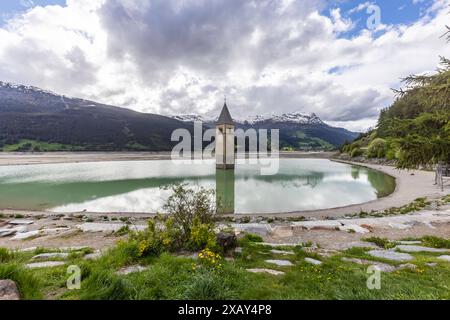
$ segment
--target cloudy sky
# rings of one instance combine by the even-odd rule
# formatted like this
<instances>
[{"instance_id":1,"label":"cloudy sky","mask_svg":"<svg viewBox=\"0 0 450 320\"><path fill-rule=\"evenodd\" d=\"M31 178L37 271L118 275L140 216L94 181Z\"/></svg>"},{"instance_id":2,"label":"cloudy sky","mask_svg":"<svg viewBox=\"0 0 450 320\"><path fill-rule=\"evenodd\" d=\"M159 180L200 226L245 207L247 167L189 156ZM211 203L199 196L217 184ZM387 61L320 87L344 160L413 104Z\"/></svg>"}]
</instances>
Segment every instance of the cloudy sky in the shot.
<instances>
[{"instance_id":1,"label":"cloudy sky","mask_svg":"<svg viewBox=\"0 0 450 320\"><path fill-rule=\"evenodd\" d=\"M399 87L401 78L414 73L434 72L440 55L450 57L450 47L441 36L450 22L450 0L382 0L376 1L324 0L9 0L0 2L0 80L41 87L66 95L84 98L141 111L167 115L200 113L209 116L216 116L226 93L233 117L242 118L248 115L265 115L289 112L314 112L329 123L355 130L364 130L375 124L379 110L393 102L392 88Z\"/></svg>"}]
</instances>

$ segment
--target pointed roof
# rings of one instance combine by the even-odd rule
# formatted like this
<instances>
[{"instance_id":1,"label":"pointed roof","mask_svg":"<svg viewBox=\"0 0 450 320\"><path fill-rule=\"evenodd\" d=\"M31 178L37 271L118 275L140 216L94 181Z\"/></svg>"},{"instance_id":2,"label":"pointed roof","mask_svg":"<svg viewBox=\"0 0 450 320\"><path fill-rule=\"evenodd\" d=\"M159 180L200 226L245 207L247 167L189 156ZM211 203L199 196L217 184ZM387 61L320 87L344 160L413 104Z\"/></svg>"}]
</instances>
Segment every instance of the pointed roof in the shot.
<instances>
[{"instance_id":1,"label":"pointed roof","mask_svg":"<svg viewBox=\"0 0 450 320\"><path fill-rule=\"evenodd\" d=\"M225 102L219 117L217 123L217 125L225 124L234 125L234 122L231 116L227 106L226 102Z\"/></svg>"}]
</instances>

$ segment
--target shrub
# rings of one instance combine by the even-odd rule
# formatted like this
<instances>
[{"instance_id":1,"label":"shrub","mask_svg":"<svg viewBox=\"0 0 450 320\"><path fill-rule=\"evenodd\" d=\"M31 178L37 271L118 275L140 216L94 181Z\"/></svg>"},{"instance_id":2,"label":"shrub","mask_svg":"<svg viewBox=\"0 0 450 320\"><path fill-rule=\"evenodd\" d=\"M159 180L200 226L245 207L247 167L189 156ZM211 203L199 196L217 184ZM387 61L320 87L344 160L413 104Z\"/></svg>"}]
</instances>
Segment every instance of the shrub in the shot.
<instances>
[{"instance_id":1,"label":"shrub","mask_svg":"<svg viewBox=\"0 0 450 320\"><path fill-rule=\"evenodd\" d=\"M206 268L216 270L221 268L222 266L222 257L221 255L214 252L208 248L206 248L200 252L198 256L198 260L201 266L206 267Z\"/></svg>"},{"instance_id":2,"label":"shrub","mask_svg":"<svg viewBox=\"0 0 450 320\"><path fill-rule=\"evenodd\" d=\"M8 249L4 248L0 248L0 263L5 263L9 261L13 258L12 255L12 254Z\"/></svg>"},{"instance_id":3,"label":"shrub","mask_svg":"<svg viewBox=\"0 0 450 320\"><path fill-rule=\"evenodd\" d=\"M363 151L361 149L357 148L356 148L352 150L350 155L351 155L352 158L356 157L361 156L363 155Z\"/></svg>"},{"instance_id":4,"label":"shrub","mask_svg":"<svg viewBox=\"0 0 450 320\"><path fill-rule=\"evenodd\" d=\"M386 140L385 140L381 138L375 138L369 145L367 151L367 156L370 158L382 158L386 155L387 145Z\"/></svg>"},{"instance_id":5,"label":"shrub","mask_svg":"<svg viewBox=\"0 0 450 320\"><path fill-rule=\"evenodd\" d=\"M166 212L170 214L173 219L173 226L179 230L182 242L187 242L190 237L192 227L196 218L202 224L209 224L213 222L213 218L216 211L215 192L212 190L201 188L197 191L191 188L188 188L186 184L179 184L170 187L173 193L168 199L163 207Z\"/></svg>"},{"instance_id":6,"label":"shrub","mask_svg":"<svg viewBox=\"0 0 450 320\"><path fill-rule=\"evenodd\" d=\"M207 248L213 250L217 250L216 239L216 235L214 231L214 224L210 224L202 223L197 219L195 219L192 227L188 246L192 250L196 251L197 250L201 250Z\"/></svg>"}]
</instances>

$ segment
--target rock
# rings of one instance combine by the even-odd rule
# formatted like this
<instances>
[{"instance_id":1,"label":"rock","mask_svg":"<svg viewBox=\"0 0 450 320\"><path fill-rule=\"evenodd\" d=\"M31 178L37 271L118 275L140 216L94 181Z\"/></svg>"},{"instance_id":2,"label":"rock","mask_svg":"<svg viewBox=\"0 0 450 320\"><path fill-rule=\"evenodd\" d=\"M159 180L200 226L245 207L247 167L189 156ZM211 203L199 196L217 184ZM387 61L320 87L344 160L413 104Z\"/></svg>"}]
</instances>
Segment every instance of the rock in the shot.
<instances>
[{"instance_id":1,"label":"rock","mask_svg":"<svg viewBox=\"0 0 450 320\"><path fill-rule=\"evenodd\" d=\"M398 245L394 248L404 252L436 252L441 253L446 252L450 252L450 250L446 249L440 249L427 247L414 245Z\"/></svg>"},{"instance_id":2,"label":"rock","mask_svg":"<svg viewBox=\"0 0 450 320\"><path fill-rule=\"evenodd\" d=\"M417 267L416 265L409 263L405 263L407 264L402 264L396 268L398 269L396 270L407 269L416 269Z\"/></svg>"},{"instance_id":3,"label":"rock","mask_svg":"<svg viewBox=\"0 0 450 320\"><path fill-rule=\"evenodd\" d=\"M236 233L244 232L249 233L256 234L262 236L266 236L272 232L272 228L271 228L270 224L264 223L249 223L247 224L231 224L232 228L234 228Z\"/></svg>"},{"instance_id":4,"label":"rock","mask_svg":"<svg viewBox=\"0 0 450 320\"><path fill-rule=\"evenodd\" d=\"M295 253L291 251L287 251L279 250L278 250L273 249L269 251L274 254L285 255L295 255Z\"/></svg>"},{"instance_id":5,"label":"rock","mask_svg":"<svg viewBox=\"0 0 450 320\"><path fill-rule=\"evenodd\" d=\"M448 255L442 255L437 258L440 260L446 261L450 262L450 256Z\"/></svg>"},{"instance_id":6,"label":"rock","mask_svg":"<svg viewBox=\"0 0 450 320\"><path fill-rule=\"evenodd\" d=\"M257 244L265 246L274 247L292 247L301 246L301 244L285 243L275 243L259 242L261 243L257 243Z\"/></svg>"},{"instance_id":7,"label":"rock","mask_svg":"<svg viewBox=\"0 0 450 320\"><path fill-rule=\"evenodd\" d=\"M426 263L426 265L430 267L434 267L437 266L437 263Z\"/></svg>"},{"instance_id":8,"label":"rock","mask_svg":"<svg viewBox=\"0 0 450 320\"><path fill-rule=\"evenodd\" d=\"M0 237L4 237L16 234L17 233L23 233L27 231L29 229L25 226L17 226L19 227L11 228L0 229Z\"/></svg>"},{"instance_id":9,"label":"rock","mask_svg":"<svg viewBox=\"0 0 450 320\"><path fill-rule=\"evenodd\" d=\"M32 269L39 268L45 268L61 266L65 264L65 262L61 261L45 261L47 262L42 262L30 263L26 265L26 268Z\"/></svg>"},{"instance_id":10,"label":"rock","mask_svg":"<svg viewBox=\"0 0 450 320\"><path fill-rule=\"evenodd\" d=\"M405 253L401 253L389 250L372 250L367 253L370 255L377 258L381 258L389 260L398 261L402 262L405 261L409 261L413 259L413 258L414 257L409 254Z\"/></svg>"},{"instance_id":11,"label":"rock","mask_svg":"<svg viewBox=\"0 0 450 320\"><path fill-rule=\"evenodd\" d=\"M219 232L216 237L216 241L219 246L226 252L236 247L237 242L237 238L235 233L221 232Z\"/></svg>"},{"instance_id":12,"label":"rock","mask_svg":"<svg viewBox=\"0 0 450 320\"><path fill-rule=\"evenodd\" d=\"M148 227L145 225L128 225L124 223L93 223L88 222L75 226L79 229L84 232L110 232L108 233L116 232L122 228L126 226L128 226L130 230L135 231L142 231L146 229Z\"/></svg>"},{"instance_id":13,"label":"rock","mask_svg":"<svg viewBox=\"0 0 450 320\"><path fill-rule=\"evenodd\" d=\"M79 251L87 249L89 249L89 247L87 246L71 246L67 247L61 247L57 249L64 252L70 251L68 252L73 251Z\"/></svg>"},{"instance_id":14,"label":"rock","mask_svg":"<svg viewBox=\"0 0 450 320\"><path fill-rule=\"evenodd\" d=\"M378 270L384 272L392 272L396 270L397 268L388 264L369 260L353 258L348 258L344 257L340 260L347 262L352 262L361 265L369 265L377 267Z\"/></svg>"},{"instance_id":15,"label":"rock","mask_svg":"<svg viewBox=\"0 0 450 320\"><path fill-rule=\"evenodd\" d=\"M302 248L302 250L308 253L313 253L318 255L322 257L330 257L340 252L337 252L339 251L329 249L325 249L316 247L306 247Z\"/></svg>"},{"instance_id":16,"label":"rock","mask_svg":"<svg viewBox=\"0 0 450 320\"><path fill-rule=\"evenodd\" d=\"M320 265L323 263L320 261L315 259L309 258L307 258L309 257L305 258L305 261L311 264L316 265Z\"/></svg>"},{"instance_id":17,"label":"rock","mask_svg":"<svg viewBox=\"0 0 450 320\"><path fill-rule=\"evenodd\" d=\"M31 231L17 234L9 240L24 240L29 239L34 237L38 237L41 233L40 234L40 230L33 230L35 231Z\"/></svg>"},{"instance_id":18,"label":"rock","mask_svg":"<svg viewBox=\"0 0 450 320\"><path fill-rule=\"evenodd\" d=\"M36 230L22 233L18 233L13 237L9 240L24 240L36 237L57 234L61 232L70 230L70 228L66 227L62 228L55 228Z\"/></svg>"},{"instance_id":19,"label":"rock","mask_svg":"<svg viewBox=\"0 0 450 320\"><path fill-rule=\"evenodd\" d=\"M375 244L370 242L358 241L355 241L351 242L347 242L337 243L332 246L337 250L345 250L353 248L377 248L379 247Z\"/></svg>"},{"instance_id":20,"label":"rock","mask_svg":"<svg viewBox=\"0 0 450 320\"><path fill-rule=\"evenodd\" d=\"M265 260L265 262L272 264L274 264L278 266L293 266L292 262L291 262L287 260Z\"/></svg>"},{"instance_id":21,"label":"rock","mask_svg":"<svg viewBox=\"0 0 450 320\"><path fill-rule=\"evenodd\" d=\"M265 268L259 269L261 268L256 268L254 269L245 269L249 272L254 273L266 273L277 276L280 275L284 275L285 273L281 271L269 269L263 269Z\"/></svg>"},{"instance_id":22,"label":"rock","mask_svg":"<svg viewBox=\"0 0 450 320\"><path fill-rule=\"evenodd\" d=\"M18 249L19 252L29 252L34 251L38 248L36 247L27 247L29 248Z\"/></svg>"},{"instance_id":23,"label":"rock","mask_svg":"<svg viewBox=\"0 0 450 320\"><path fill-rule=\"evenodd\" d=\"M0 280L0 300L20 300L20 296L18 288L15 282L11 280Z\"/></svg>"},{"instance_id":24,"label":"rock","mask_svg":"<svg viewBox=\"0 0 450 320\"><path fill-rule=\"evenodd\" d=\"M44 253L36 255L31 259L35 260L40 260L51 259L56 258L67 259L69 255L69 253L57 252L59 253Z\"/></svg>"},{"instance_id":25,"label":"rock","mask_svg":"<svg viewBox=\"0 0 450 320\"><path fill-rule=\"evenodd\" d=\"M351 224L347 225L341 226L340 225L339 230L343 231L347 231L347 232L351 231L362 234L365 234L370 232L371 231L367 229L355 224Z\"/></svg>"},{"instance_id":26,"label":"rock","mask_svg":"<svg viewBox=\"0 0 450 320\"><path fill-rule=\"evenodd\" d=\"M8 236L13 235L17 232L16 231L15 229L0 229L0 237L6 237Z\"/></svg>"},{"instance_id":27,"label":"rock","mask_svg":"<svg viewBox=\"0 0 450 320\"><path fill-rule=\"evenodd\" d=\"M293 231L291 227L292 226L274 226L272 229L271 236L275 238L285 238L292 237L293 235Z\"/></svg>"},{"instance_id":28,"label":"rock","mask_svg":"<svg viewBox=\"0 0 450 320\"><path fill-rule=\"evenodd\" d=\"M135 266L130 266L122 268L119 271L115 272L119 275L127 275L133 273L141 272L146 270L147 268L140 265L133 265Z\"/></svg>"},{"instance_id":29,"label":"rock","mask_svg":"<svg viewBox=\"0 0 450 320\"><path fill-rule=\"evenodd\" d=\"M335 230L342 226L342 225L339 221L333 220L322 220L320 221L306 221L294 222L292 223L292 227L300 227L304 229L311 230Z\"/></svg>"},{"instance_id":30,"label":"rock","mask_svg":"<svg viewBox=\"0 0 450 320\"><path fill-rule=\"evenodd\" d=\"M242 247L236 247L234 250L235 253L241 254L243 250Z\"/></svg>"},{"instance_id":31,"label":"rock","mask_svg":"<svg viewBox=\"0 0 450 320\"><path fill-rule=\"evenodd\" d=\"M99 259L102 255L101 251L96 251L96 252L88 254L86 254L83 258L86 260L95 260Z\"/></svg>"},{"instance_id":32,"label":"rock","mask_svg":"<svg viewBox=\"0 0 450 320\"><path fill-rule=\"evenodd\" d=\"M393 241L396 243L402 245L419 245L423 242L419 241Z\"/></svg>"},{"instance_id":33,"label":"rock","mask_svg":"<svg viewBox=\"0 0 450 320\"><path fill-rule=\"evenodd\" d=\"M8 222L9 224L18 225L29 225L34 223L34 221L33 220L19 219L14 219L16 220L12 220Z\"/></svg>"}]
</instances>

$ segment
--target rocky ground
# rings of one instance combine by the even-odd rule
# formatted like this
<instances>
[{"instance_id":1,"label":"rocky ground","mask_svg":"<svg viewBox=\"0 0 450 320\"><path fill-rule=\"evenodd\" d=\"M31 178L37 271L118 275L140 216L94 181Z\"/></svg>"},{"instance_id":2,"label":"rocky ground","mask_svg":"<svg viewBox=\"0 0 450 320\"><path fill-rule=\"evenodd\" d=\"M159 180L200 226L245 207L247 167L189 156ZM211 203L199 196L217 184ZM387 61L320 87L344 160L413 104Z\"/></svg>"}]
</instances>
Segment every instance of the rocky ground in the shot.
<instances>
[{"instance_id":1,"label":"rocky ground","mask_svg":"<svg viewBox=\"0 0 450 320\"><path fill-rule=\"evenodd\" d=\"M299 221L277 220L271 222L263 217L257 217L244 221L238 218L233 221L225 221L218 223L218 227L233 227L237 233L247 232L261 235L266 242L296 244L311 242L323 248L339 250L359 245L362 238L371 237L379 237L394 240L406 238L419 238L426 235L431 235L446 238L450 237L450 205L446 204L441 206L430 205L424 210L407 214L382 217L350 218ZM58 214L37 216L15 215L3 215L0 221L0 247L15 249L21 249L33 247L43 247L52 248L76 246L87 246L94 249L103 249L114 245L119 239L125 236L124 228L131 230L141 230L146 227L147 218L143 216L131 217L119 217L112 215L88 215Z\"/></svg>"}]
</instances>

